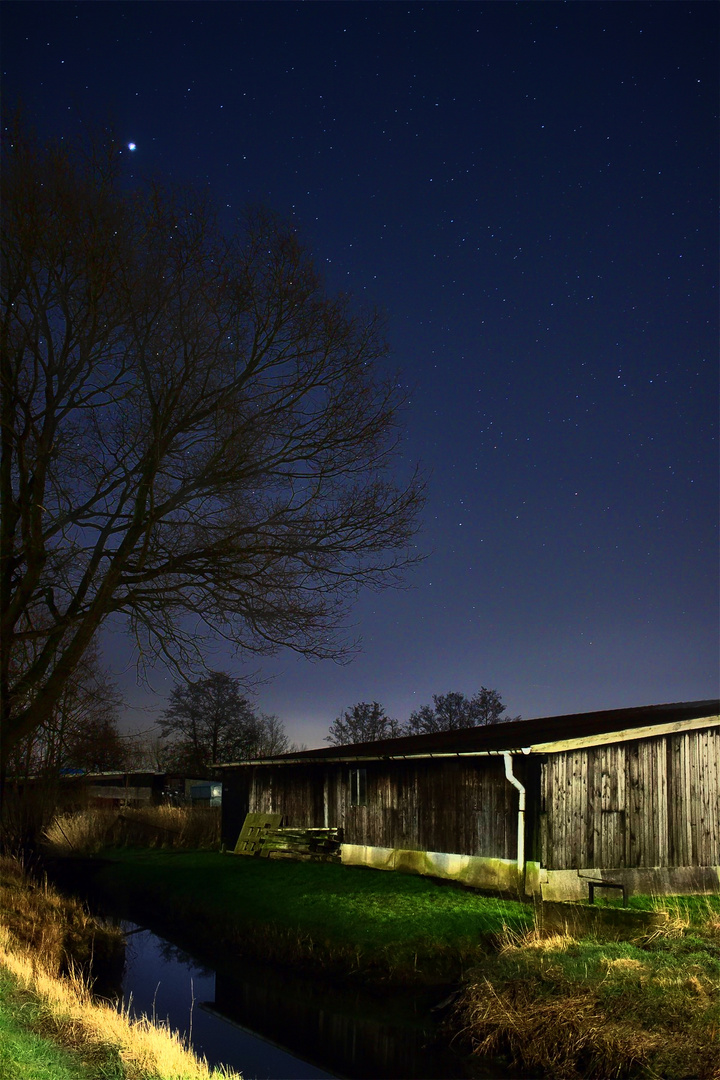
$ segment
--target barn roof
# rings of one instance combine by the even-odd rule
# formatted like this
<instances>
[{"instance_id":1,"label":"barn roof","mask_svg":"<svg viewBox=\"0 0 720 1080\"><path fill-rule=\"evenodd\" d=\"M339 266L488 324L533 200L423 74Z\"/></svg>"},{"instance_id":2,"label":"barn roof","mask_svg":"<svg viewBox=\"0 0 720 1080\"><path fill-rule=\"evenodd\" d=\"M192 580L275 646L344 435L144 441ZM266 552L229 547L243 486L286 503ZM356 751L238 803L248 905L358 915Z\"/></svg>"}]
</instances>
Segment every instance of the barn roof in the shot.
<instances>
[{"instance_id":1,"label":"barn roof","mask_svg":"<svg viewBox=\"0 0 720 1080\"><path fill-rule=\"evenodd\" d=\"M720 724L720 700L706 700L572 714L507 722L467 729L408 736L344 746L333 746L235 763L237 766L250 765L294 764L441 756L499 754L506 752L525 753L552 753L563 749L651 736L672 730L687 730L711 724Z\"/></svg>"}]
</instances>

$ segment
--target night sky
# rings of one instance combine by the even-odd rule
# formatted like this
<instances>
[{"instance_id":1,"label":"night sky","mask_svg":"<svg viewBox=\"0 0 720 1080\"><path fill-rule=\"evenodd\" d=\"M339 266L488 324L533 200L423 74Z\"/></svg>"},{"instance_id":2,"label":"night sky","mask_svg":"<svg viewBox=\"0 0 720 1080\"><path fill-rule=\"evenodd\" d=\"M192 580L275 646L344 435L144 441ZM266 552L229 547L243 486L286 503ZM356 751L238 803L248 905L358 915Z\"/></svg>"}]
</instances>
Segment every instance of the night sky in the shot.
<instances>
[{"instance_id":1,"label":"night sky","mask_svg":"<svg viewBox=\"0 0 720 1080\"><path fill-rule=\"evenodd\" d=\"M718 5L713 3L21 3L5 1L1 14L5 110L19 98L42 135L75 135L83 121L112 118L126 148L128 172L207 186L229 228L248 203L261 203L293 218L333 291L342 290L386 310L392 362L409 397L401 472L418 459L429 473L429 495L418 545L429 557L408 579L408 590L362 594L353 617L363 649L349 666L310 663L286 653L262 664L257 707L280 715L293 739L318 746L337 713L359 700L378 700L400 720L441 691L497 688L510 712L525 717L712 697L718 694L718 138ZM104 651L132 705L125 723L146 728L173 680L157 670L154 695L136 687L127 642L119 633L105 633ZM239 675L248 672L220 651L210 662Z\"/></svg>"}]
</instances>

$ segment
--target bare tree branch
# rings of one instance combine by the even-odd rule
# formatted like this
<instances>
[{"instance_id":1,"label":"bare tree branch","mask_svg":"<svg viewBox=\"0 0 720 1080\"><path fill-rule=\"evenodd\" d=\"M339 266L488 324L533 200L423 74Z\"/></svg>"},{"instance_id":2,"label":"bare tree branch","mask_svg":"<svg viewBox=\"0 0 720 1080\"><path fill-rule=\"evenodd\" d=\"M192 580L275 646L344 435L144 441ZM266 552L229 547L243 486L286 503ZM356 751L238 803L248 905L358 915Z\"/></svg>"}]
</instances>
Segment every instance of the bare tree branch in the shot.
<instances>
[{"instance_id":1,"label":"bare tree branch","mask_svg":"<svg viewBox=\"0 0 720 1080\"><path fill-rule=\"evenodd\" d=\"M401 438L397 384L378 375L387 350L376 314L355 314L344 297L329 298L292 230L267 213L252 214L242 235L222 237L207 203L189 194L167 192L156 186L128 193L118 179L117 158L95 145L88 154L64 146L41 148L16 130L5 149L2 207L0 526L0 675L3 745L12 745L51 716L73 672L107 616L124 614L144 661L161 660L198 671L205 636L222 635L242 657L286 646L313 657L341 657L346 649L341 627L359 588L395 585L418 556L413 540L423 489L416 475L400 486L391 473Z\"/></svg>"}]
</instances>

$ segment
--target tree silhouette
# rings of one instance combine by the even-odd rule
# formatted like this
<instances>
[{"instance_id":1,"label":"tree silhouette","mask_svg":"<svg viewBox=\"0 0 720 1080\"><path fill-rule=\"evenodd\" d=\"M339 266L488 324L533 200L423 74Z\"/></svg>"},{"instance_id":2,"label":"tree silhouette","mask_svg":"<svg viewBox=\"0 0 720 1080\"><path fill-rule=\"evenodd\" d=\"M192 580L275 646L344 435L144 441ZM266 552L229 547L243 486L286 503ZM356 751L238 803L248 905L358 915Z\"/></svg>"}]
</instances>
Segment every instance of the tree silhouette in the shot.
<instances>
[{"instance_id":1,"label":"tree silhouette","mask_svg":"<svg viewBox=\"0 0 720 1080\"><path fill-rule=\"evenodd\" d=\"M204 774L215 763L226 763L258 756L265 750L268 741L273 742L273 753L282 752L274 748L282 739L284 732L276 717L270 718L259 717L247 697L242 694L240 680L224 672L214 672L205 677L175 686L171 692L168 706L159 722L161 738L170 740L169 757L175 767L194 775ZM267 719L272 720L272 732L268 732Z\"/></svg>"},{"instance_id":2,"label":"tree silhouette","mask_svg":"<svg viewBox=\"0 0 720 1080\"><path fill-rule=\"evenodd\" d=\"M375 702L359 702L344 712L331 723L326 741L336 745L346 745L395 737L403 733L398 721L387 716L382 706Z\"/></svg>"},{"instance_id":3,"label":"tree silhouette","mask_svg":"<svg viewBox=\"0 0 720 1080\"><path fill-rule=\"evenodd\" d=\"M92 643L67 683L54 711L47 720L14 746L9 759L10 772L16 777L33 775L52 778L69 769L81 769L89 771L105 771L126 768L132 757L131 740L120 735L117 724L122 698L114 682L102 665L97 647Z\"/></svg>"},{"instance_id":4,"label":"tree silhouette","mask_svg":"<svg viewBox=\"0 0 720 1080\"><path fill-rule=\"evenodd\" d=\"M507 720L517 720L521 717L503 717L506 709L497 691L483 687L471 698L460 692L450 692L439 695L433 695L433 704L424 706L412 713L405 728L405 734L418 734L475 727Z\"/></svg>"},{"instance_id":5,"label":"tree silhouette","mask_svg":"<svg viewBox=\"0 0 720 1080\"><path fill-rule=\"evenodd\" d=\"M374 313L353 314L346 299L328 297L293 230L268 213L249 215L244 231L228 239L219 233L211 207L196 195L124 183L116 146L37 145L15 126L3 147L0 357L0 680L2 755L51 716L83 655L108 616L126 618L142 666L159 659L185 673L200 672L207 639L226 637L242 657L287 647L311 657L339 657L352 647L340 631L359 586L391 586L417 557L412 541L422 490L415 476L398 485L391 473L398 437L398 381L378 375L386 353L380 321Z\"/></svg>"}]
</instances>

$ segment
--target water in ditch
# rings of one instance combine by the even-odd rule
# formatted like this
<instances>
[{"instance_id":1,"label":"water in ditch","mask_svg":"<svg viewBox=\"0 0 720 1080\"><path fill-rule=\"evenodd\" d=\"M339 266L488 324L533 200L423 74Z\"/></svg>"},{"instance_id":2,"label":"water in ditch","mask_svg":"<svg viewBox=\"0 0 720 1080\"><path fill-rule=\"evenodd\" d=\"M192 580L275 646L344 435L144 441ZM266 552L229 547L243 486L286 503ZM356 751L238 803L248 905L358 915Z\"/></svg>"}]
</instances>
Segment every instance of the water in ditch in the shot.
<instances>
[{"instance_id":1,"label":"water in ditch","mask_svg":"<svg viewBox=\"0 0 720 1080\"><path fill-rule=\"evenodd\" d=\"M379 993L347 986L329 985L265 966L238 960L212 968L148 930L131 923L122 923L128 938L122 998L133 1012L170 1022L211 1065L228 1065L242 1072L246 1080L307 1080L326 1077L401 1078L463 1078L469 1075L463 1061L437 1037L437 1025L427 995L398 990Z\"/></svg>"}]
</instances>

